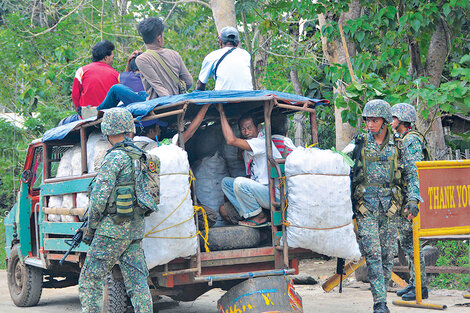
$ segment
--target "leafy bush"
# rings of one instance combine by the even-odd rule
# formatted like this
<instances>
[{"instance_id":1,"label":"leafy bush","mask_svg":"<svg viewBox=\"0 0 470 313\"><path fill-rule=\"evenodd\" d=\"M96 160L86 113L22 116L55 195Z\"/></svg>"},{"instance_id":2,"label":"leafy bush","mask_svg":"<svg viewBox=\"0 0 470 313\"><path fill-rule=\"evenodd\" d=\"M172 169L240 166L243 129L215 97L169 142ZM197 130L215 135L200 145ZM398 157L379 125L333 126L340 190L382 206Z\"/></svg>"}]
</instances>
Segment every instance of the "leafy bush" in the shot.
<instances>
[{"instance_id":1,"label":"leafy bush","mask_svg":"<svg viewBox=\"0 0 470 313\"><path fill-rule=\"evenodd\" d=\"M439 250L439 257L435 266L450 266L469 267L469 245L468 241L438 241L435 245ZM455 289L464 290L468 288L469 280L469 274L455 274L441 273L431 280L429 285L433 287L449 289Z\"/></svg>"}]
</instances>

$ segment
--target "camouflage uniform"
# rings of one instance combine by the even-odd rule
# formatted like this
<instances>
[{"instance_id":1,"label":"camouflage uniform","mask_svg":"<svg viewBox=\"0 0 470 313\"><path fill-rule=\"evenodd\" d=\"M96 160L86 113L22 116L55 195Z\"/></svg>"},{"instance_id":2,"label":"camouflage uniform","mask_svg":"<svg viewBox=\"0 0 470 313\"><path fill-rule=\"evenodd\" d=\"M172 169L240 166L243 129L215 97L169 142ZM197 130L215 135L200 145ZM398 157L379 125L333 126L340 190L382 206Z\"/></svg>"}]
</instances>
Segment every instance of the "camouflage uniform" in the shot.
<instances>
[{"instance_id":1,"label":"camouflage uniform","mask_svg":"<svg viewBox=\"0 0 470 313\"><path fill-rule=\"evenodd\" d=\"M124 151L117 149L110 149L104 159L96 177L93 188L90 194L90 201L88 214L89 224L87 231L96 232L80 274L79 285L79 295L83 312L101 312L103 300L103 280L110 273L113 266L119 262L120 267L128 295L136 312L153 312L152 300L147 282L148 272L142 247L142 240L144 233L144 215L135 213L132 217L119 221L114 218L115 214L107 214L108 201L116 185L132 181L132 165L131 158ZM151 199L147 199L146 206L156 211L156 204ZM114 129L119 130L119 120L112 123ZM102 130L104 134L114 134L103 130L103 121ZM127 138L123 143L132 143ZM141 199L137 199L137 203L141 204Z\"/></svg>"},{"instance_id":2,"label":"camouflage uniform","mask_svg":"<svg viewBox=\"0 0 470 313\"><path fill-rule=\"evenodd\" d=\"M423 152L424 144L419 136L413 133L406 131L398 137L396 141L402 156L402 158L410 171L417 172L416 164L415 163L423 160L424 158ZM413 287L415 282L414 262L413 239L412 221L410 221L402 215L399 216L398 228L400 244L403 250L408 257L408 265L410 273L410 278L409 285ZM400 103L392 106L392 116L397 117L400 122L405 122L414 123L416 120L416 111L410 104L404 103ZM426 287L427 282L425 268L424 256L420 245L421 280L422 288Z\"/></svg>"},{"instance_id":3,"label":"camouflage uniform","mask_svg":"<svg viewBox=\"0 0 470 313\"><path fill-rule=\"evenodd\" d=\"M388 213L394 203L400 205L401 192L397 191L395 163L397 159L397 166L404 161L399 159L398 152L390 130L386 127L381 131L387 131L383 142L379 147L372 133L363 135L364 142L362 150L363 154L359 163L360 172L357 178L359 182L354 191L353 197L356 207L361 204L368 210L363 214L356 212L358 231L359 245L368 267L368 278L370 282L374 303L386 302L387 288L391 275L394 257L397 251L397 225L398 213L394 214ZM363 113L363 117L384 117L386 124L392 120L390 105L383 100L372 100L367 103ZM408 184L407 197L419 199L419 189L417 173L404 169L404 177ZM381 112L384 107L387 112Z\"/></svg>"}]
</instances>

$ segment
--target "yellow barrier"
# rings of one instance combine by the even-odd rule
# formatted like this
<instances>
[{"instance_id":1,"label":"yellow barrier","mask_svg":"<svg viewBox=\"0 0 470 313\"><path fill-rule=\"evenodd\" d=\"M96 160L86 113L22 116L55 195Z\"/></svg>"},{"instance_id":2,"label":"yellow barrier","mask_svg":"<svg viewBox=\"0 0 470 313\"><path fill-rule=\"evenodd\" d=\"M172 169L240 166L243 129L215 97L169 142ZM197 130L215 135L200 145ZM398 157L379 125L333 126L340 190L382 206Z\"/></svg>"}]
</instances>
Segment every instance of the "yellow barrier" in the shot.
<instances>
[{"instance_id":1,"label":"yellow barrier","mask_svg":"<svg viewBox=\"0 0 470 313\"><path fill-rule=\"evenodd\" d=\"M420 189L421 195L424 201L420 206L420 213L413 220L413 241L415 277L416 301L393 301L393 305L412 307L443 310L448 307L445 305L422 303L422 289L419 244L419 237L441 236L470 234L470 160L459 160L457 161L439 161L417 162L418 173L420 182Z\"/></svg>"}]
</instances>

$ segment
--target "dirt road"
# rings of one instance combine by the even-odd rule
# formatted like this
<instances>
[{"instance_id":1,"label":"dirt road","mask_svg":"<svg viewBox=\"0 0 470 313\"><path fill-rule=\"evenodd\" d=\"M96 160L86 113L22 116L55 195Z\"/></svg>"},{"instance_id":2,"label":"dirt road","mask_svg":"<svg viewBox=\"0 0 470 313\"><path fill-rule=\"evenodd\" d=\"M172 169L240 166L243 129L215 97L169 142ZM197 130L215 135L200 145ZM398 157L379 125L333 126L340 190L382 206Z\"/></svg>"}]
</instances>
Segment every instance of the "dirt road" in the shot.
<instances>
[{"instance_id":1,"label":"dirt road","mask_svg":"<svg viewBox=\"0 0 470 313\"><path fill-rule=\"evenodd\" d=\"M372 299L368 284L360 283L352 279L346 282L343 294L339 294L337 288L326 294L321 288L321 284L310 286L296 286L296 289L303 298L304 312L309 313L317 312L324 313L336 313L340 312L353 313L372 312ZM6 273L3 269L0 273L0 312L16 313L21 312L81 313L77 287L72 287L61 289L44 289L38 306L31 308L17 308L11 301L7 285ZM212 290L193 302L177 303L165 297L160 304L160 313L217 313L216 306L217 301L224 293L219 290ZM465 304L470 305L470 300L462 298L462 291L446 290L432 290L428 302L448 305L447 313L453 313L470 312L469 306L460 306L457 304ZM317 270L312 275L322 281L330 274L335 263L330 261L322 264L311 261L303 264L304 272L310 272L311 267ZM436 312L433 310L415 309L395 306L390 303L399 298L390 291L389 296L389 306L392 313L399 312L415 313L422 312Z\"/></svg>"}]
</instances>

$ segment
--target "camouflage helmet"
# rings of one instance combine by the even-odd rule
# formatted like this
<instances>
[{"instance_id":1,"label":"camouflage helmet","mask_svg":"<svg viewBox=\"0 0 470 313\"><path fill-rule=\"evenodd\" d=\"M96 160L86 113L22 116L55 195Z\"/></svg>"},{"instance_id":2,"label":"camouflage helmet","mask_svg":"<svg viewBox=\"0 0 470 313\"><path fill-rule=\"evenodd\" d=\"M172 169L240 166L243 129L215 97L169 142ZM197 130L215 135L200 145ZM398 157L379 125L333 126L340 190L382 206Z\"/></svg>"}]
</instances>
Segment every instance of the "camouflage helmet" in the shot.
<instances>
[{"instance_id":1,"label":"camouflage helmet","mask_svg":"<svg viewBox=\"0 0 470 313\"><path fill-rule=\"evenodd\" d=\"M392 108L392 115L393 117L397 117L399 121L404 122L414 123L416 120L416 112L415 108L411 105L407 103L397 103L399 104L395 104Z\"/></svg>"},{"instance_id":2,"label":"camouflage helmet","mask_svg":"<svg viewBox=\"0 0 470 313\"><path fill-rule=\"evenodd\" d=\"M135 127L132 114L128 110L121 108L112 108L104 113L103 120L101 124L101 130L104 135L116 135L126 133L135 133Z\"/></svg>"},{"instance_id":3,"label":"camouflage helmet","mask_svg":"<svg viewBox=\"0 0 470 313\"><path fill-rule=\"evenodd\" d=\"M363 110L362 115L363 118L370 117L383 117L387 124L388 123L392 122L393 118L392 117L392 112L391 107L389 103L383 100L377 99L373 99L375 100L368 101L365 106Z\"/></svg>"}]
</instances>

